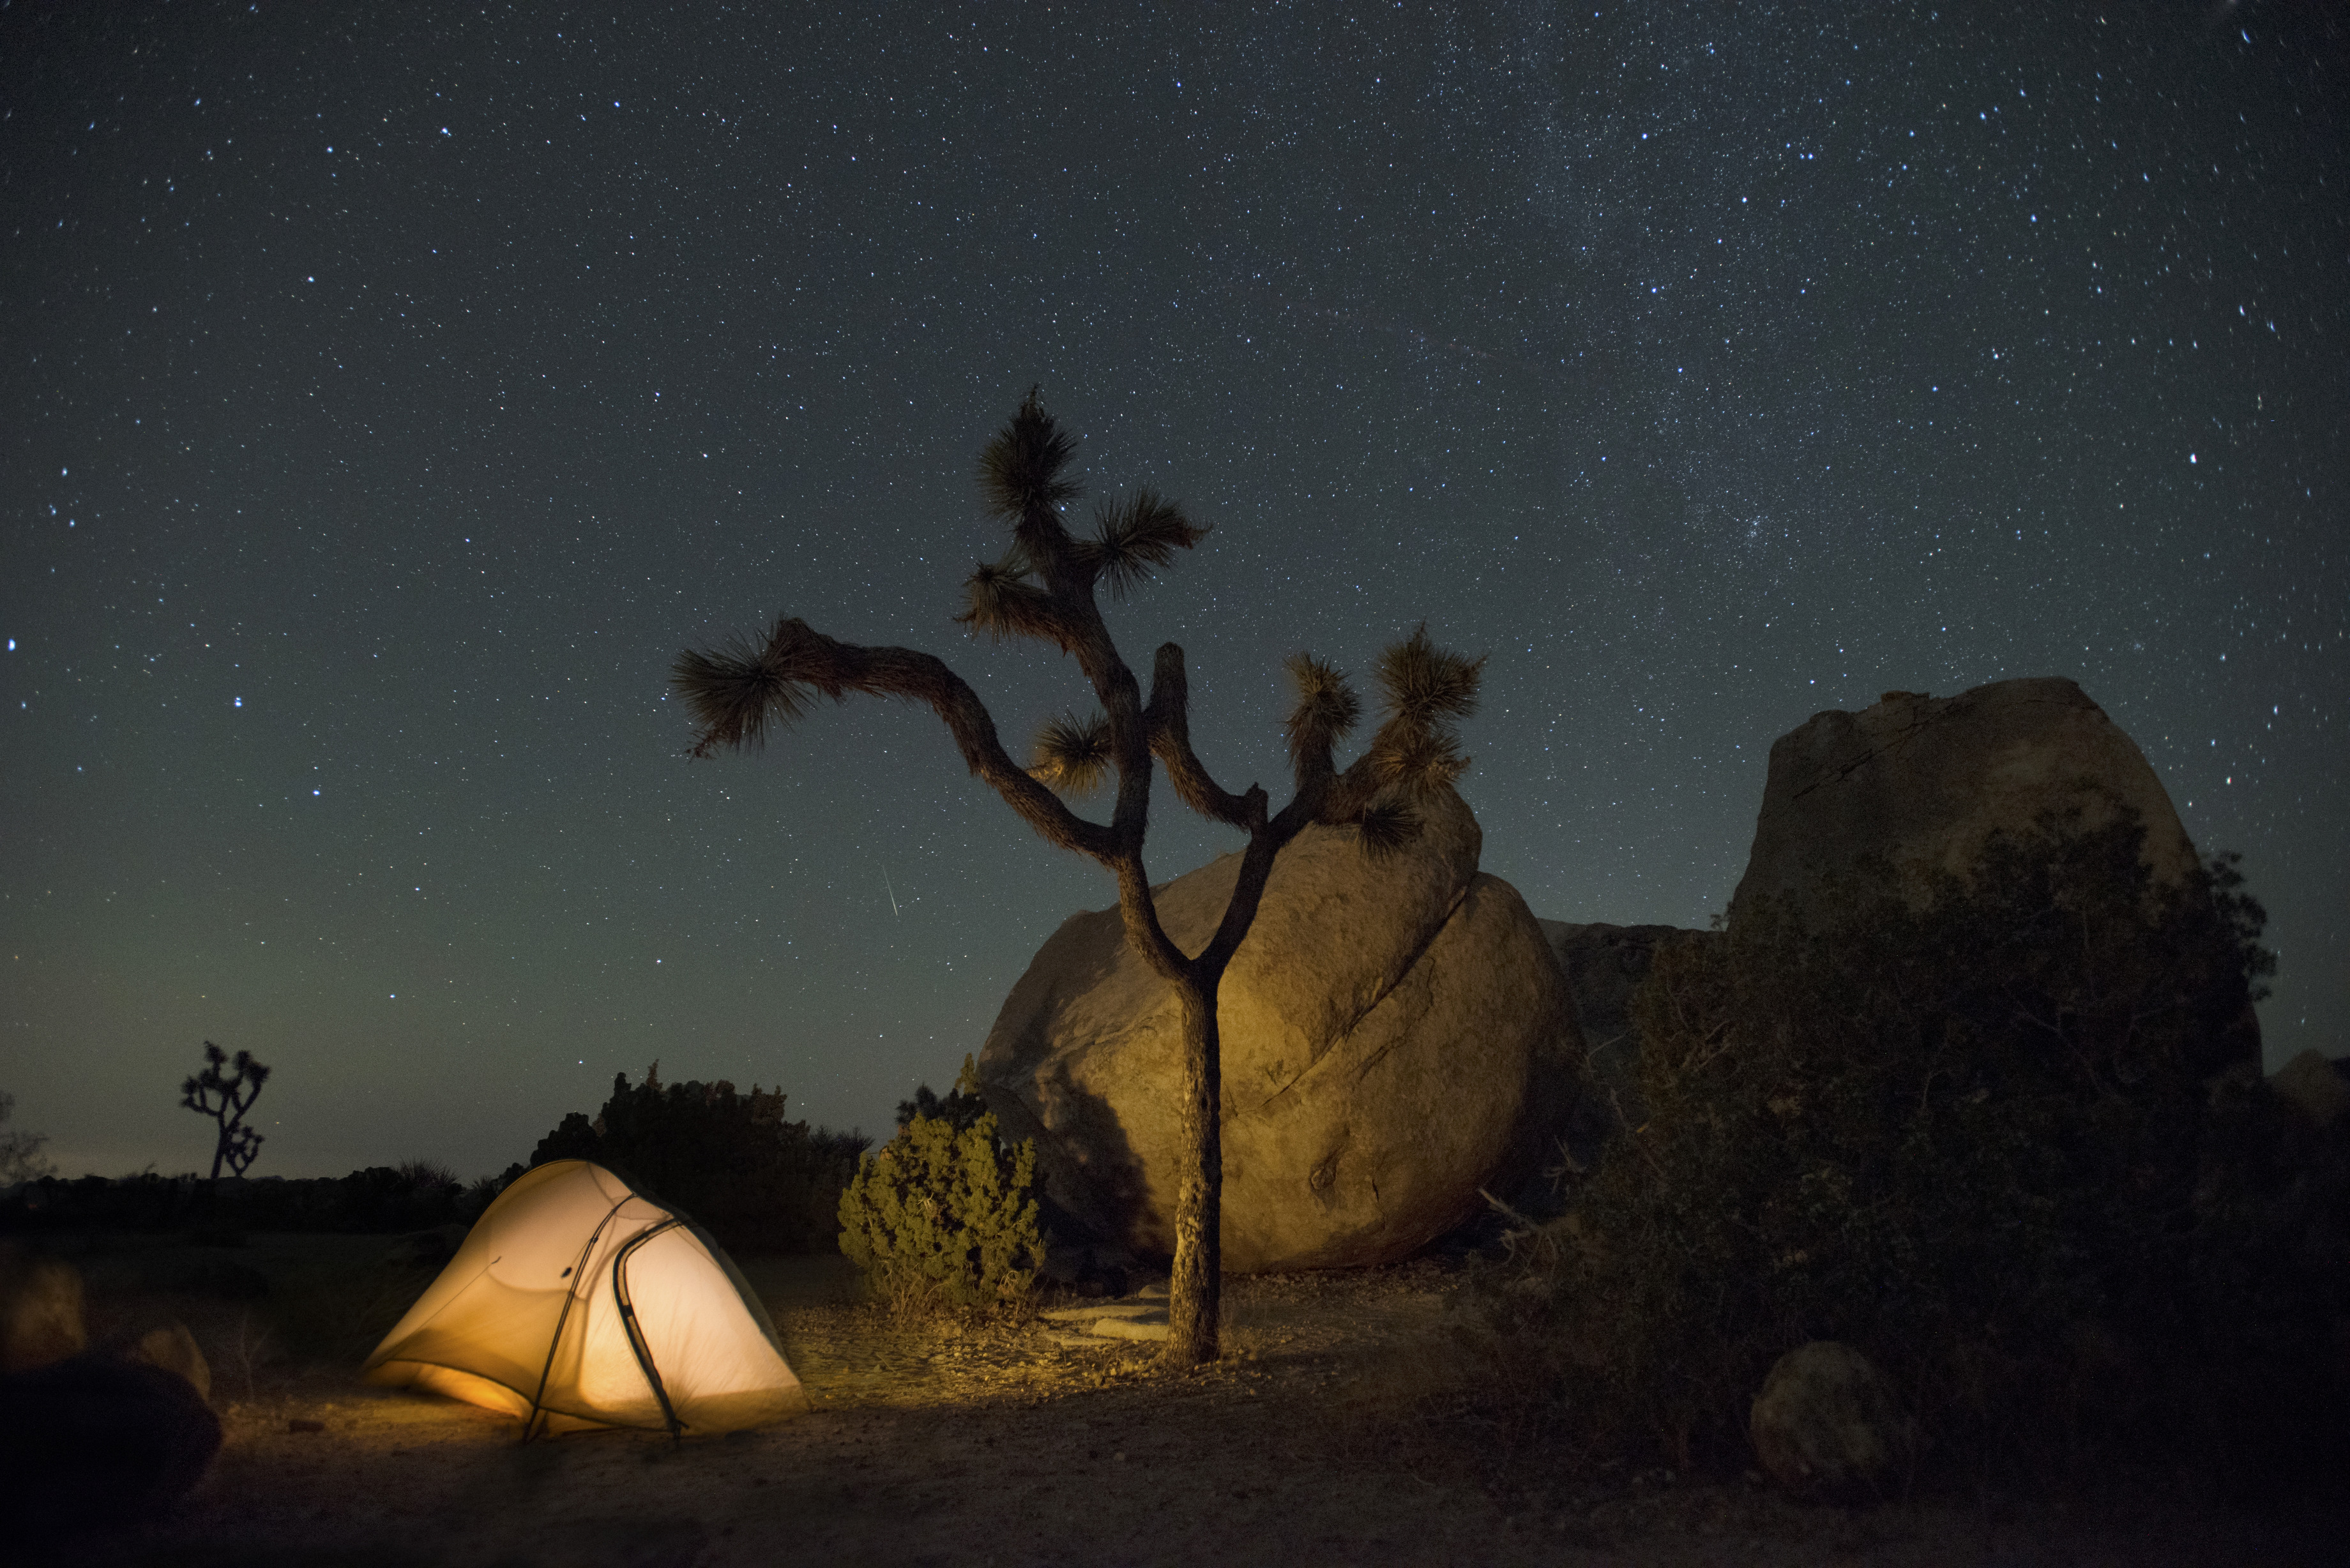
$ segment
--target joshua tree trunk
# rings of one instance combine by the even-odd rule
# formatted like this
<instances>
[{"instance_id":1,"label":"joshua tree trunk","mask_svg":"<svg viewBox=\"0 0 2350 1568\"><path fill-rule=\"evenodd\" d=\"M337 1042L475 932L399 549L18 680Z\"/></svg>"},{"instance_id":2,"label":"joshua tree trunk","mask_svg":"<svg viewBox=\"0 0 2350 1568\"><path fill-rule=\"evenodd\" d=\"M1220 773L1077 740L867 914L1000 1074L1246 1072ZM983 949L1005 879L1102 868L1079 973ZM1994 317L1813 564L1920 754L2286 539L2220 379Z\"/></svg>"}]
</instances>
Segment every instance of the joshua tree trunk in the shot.
<instances>
[{"instance_id":1,"label":"joshua tree trunk","mask_svg":"<svg viewBox=\"0 0 2350 1568\"><path fill-rule=\"evenodd\" d=\"M1177 1366L1197 1366L1217 1359L1220 1348L1221 1199L1222 1181L1220 1037L1216 1014L1218 981L1178 985L1182 1005L1184 1058L1180 1126L1182 1151L1170 1297L1170 1321L1166 1359Z\"/></svg>"}]
</instances>

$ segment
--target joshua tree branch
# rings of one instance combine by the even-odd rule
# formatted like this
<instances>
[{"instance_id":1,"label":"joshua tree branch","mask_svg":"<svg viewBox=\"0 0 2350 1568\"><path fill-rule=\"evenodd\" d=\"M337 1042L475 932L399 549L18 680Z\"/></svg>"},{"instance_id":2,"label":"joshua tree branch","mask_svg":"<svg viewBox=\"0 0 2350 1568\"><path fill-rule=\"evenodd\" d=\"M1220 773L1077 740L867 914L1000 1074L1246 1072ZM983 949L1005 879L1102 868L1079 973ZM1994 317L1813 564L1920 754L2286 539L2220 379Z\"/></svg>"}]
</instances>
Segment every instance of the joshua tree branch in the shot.
<instances>
[{"instance_id":1,"label":"joshua tree branch","mask_svg":"<svg viewBox=\"0 0 2350 1568\"><path fill-rule=\"evenodd\" d=\"M992 716L973 691L941 660L930 654L897 647L867 647L837 641L795 619L779 621L762 649L737 648L709 653L687 652L679 656L672 677L703 728L691 752L706 757L719 748L759 743L767 722L798 717L813 693L841 701L850 692L905 698L927 703L947 726L967 764L1046 840L1110 864L1120 849L1115 830L1078 816L1013 760L1001 742Z\"/></svg>"},{"instance_id":2,"label":"joshua tree branch","mask_svg":"<svg viewBox=\"0 0 2350 1568\"><path fill-rule=\"evenodd\" d=\"M1253 787L1245 795L1235 795L1219 787L1194 753L1188 730L1188 684L1182 648L1170 641L1157 650L1151 696L1148 711L1149 749L1165 767L1179 797L1198 815L1247 830L1263 820L1265 799L1263 790Z\"/></svg>"},{"instance_id":3,"label":"joshua tree branch","mask_svg":"<svg viewBox=\"0 0 2350 1568\"><path fill-rule=\"evenodd\" d=\"M1253 923L1276 857L1310 820L1305 814L1295 815L1286 809L1274 822L1263 824L1252 834L1250 844L1243 852L1241 868L1218 929L1195 961L1204 970L1220 978Z\"/></svg>"}]
</instances>

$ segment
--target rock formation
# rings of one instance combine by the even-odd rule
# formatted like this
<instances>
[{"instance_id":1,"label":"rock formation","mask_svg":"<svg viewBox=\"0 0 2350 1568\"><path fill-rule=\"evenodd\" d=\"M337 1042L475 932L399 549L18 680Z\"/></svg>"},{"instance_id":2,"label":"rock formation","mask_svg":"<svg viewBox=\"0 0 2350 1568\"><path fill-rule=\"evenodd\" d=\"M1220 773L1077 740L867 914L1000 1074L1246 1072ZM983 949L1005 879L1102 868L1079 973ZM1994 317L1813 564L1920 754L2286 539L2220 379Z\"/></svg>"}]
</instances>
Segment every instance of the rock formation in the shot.
<instances>
[{"instance_id":1,"label":"rock formation","mask_svg":"<svg viewBox=\"0 0 2350 1568\"><path fill-rule=\"evenodd\" d=\"M1426 828L1410 847L1383 862L1367 858L1352 829L1308 828L1277 860L1255 923L1222 981L1219 1008L1223 1086L1222 1261L1234 1272L1378 1264L1406 1256L1479 1209L1478 1189L1533 1155L1532 1134L1555 1122L1582 1050L1566 987L1539 926L1510 885L1476 870L1482 836L1466 805L1450 793L1425 809ZM1008 998L977 1062L982 1089L1009 1137L1035 1137L1047 1196L1076 1221L1142 1255L1171 1251L1178 1164L1180 1021L1172 992L1128 949L1116 909L1073 915L1045 943ZM1198 951L1219 921L1238 872L1234 854L1155 889L1162 922L1179 947Z\"/></svg>"},{"instance_id":2,"label":"rock formation","mask_svg":"<svg viewBox=\"0 0 2350 1568\"><path fill-rule=\"evenodd\" d=\"M2141 855L2160 884L2177 885L2197 870L2197 855L2160 781L2131 739L2070 680L2050 677L1996 681L1946 699L1893 691L1862 712L1825 711L1774 742L1749 866L1731 899L1731 919L1759 894L1793 895L1798 901L1866 855L1881 857L1899 870L1965 870L1994 831L2028 829L2043 810L2080 807L2085 829L2111 821L2116 801L2139 812L2147 833Z\"/></svg>"},{"instance_id":3,"label":"rock formation","mask_svg":"<svg viewBox=\"0 0 2350 1568\"><path fill-rule=\"evenodd\" d=\"M1859 1350L1835 1341L1814 1341L1785 1354L1773 1367L1751 1408L1750 1438L1764 1470L1791 1494L1808 1501L1857 1502L1878 1497L1898 1480L1915 1453L1918 1438L1915 1425L1903 1414L1885 1376Z\"/></svg>"},{"instance_id":4,"label":"rock formation","mask_svg":"<svg viewBox=\"0 0 2350 1568\"><path fill-rule=\"evenodd\" d=\"M2133 811L2144 828L2139 855L2157 894L2196 884L2201 863L2162 784L2132 740L2070 680L2044 676L1991 683L1947 699L1893 691L1862 712L1824 711L1774 742L1749 864L1729 906L1731 925L1763 895L1788 897L1802 909L1866 857L1887 863L1912 897L1922 898L1930 874L1965 874L1994 833L2026 834L2045 813L2072 814L2075 831L2092 832ZM2215 1023L2205 1055L2207 1071L2261 1059L2259 1023L2246 997L2230 1020Z\"/></svg>"},{"instance_id":5,"label":"rock formation","mask_svg":"<svg viewBox=\"0 0 2350 1568\"><path fill-rule=\"evenodd\" d=\"M0 1244L0 1521L9 1544L83 1530L128 1524L169 1507L195 1484L222 1444L222 1427L208 1404L209 1369L192 1334L177 1322L158 1328L115 1354L88 1348L79 1271L13 1244Z\"/></svg>"}]
</instances>

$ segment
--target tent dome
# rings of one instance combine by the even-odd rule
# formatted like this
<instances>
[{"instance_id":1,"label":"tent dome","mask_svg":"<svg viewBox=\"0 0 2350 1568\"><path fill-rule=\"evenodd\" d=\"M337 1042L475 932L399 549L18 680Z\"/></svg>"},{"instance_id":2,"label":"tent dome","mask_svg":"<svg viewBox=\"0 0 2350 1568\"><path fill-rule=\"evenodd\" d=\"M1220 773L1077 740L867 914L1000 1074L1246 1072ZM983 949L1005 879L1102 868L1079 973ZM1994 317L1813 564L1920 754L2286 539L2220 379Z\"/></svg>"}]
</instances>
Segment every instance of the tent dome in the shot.
<instances>
[{"instance_id":1,"label":"tent dome","mask_svg":"<svg viewBox=\"0 0 2350 1568\"><path fill-rule=\"evenodd\" d=\"M598 1165L577 1159L548 1162L522 1175L486 1210L442 1273L380 1343L362 1369L369 1383L428 1389L525 1419L526 1435L608 1426L712 1434L764 1424L806 1409L806 1392L784 1357L770 1316L724 1252L701 1230Z\"/></svg>"}]
</instances>

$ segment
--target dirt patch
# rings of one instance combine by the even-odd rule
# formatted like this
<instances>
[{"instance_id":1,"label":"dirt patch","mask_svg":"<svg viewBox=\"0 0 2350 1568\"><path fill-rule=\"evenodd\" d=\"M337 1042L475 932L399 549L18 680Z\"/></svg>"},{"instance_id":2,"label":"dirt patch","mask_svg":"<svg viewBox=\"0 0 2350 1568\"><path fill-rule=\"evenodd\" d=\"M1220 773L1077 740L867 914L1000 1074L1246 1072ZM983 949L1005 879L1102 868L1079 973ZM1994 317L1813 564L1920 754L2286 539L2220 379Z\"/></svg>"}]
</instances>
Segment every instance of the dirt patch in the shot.
<instances>
[{"instance_id":1,"label":"dirt patch","mask_svg":"<svg viewBox=\"0 0 2350 1568\"><path fill-rule=\"evenodd\" d=\"M210 1477L168 1521L71 1547L89 1563L450 1565L908 1564L1441 1563L1728 1564L2319 1563L2305 1527L2143 1502L2013 1508L1979 1499L1854 1511L1799 1507L1749 1481L1690 1484L1661 1475L1565 1474L1542 1454L1516 1451L1460 1397L1463 1366L1452 1348L1458 1275L1431 1262L1364 1273L1237 1279L1227 1287L1226 1358L1193 1373L1165 1374L1146 1344L1063 1346L1044 1327L895 1327L858 1303L844 1259L747 1260L744 1272L769 1305L814 1406L808 1417L762 1431L681 1442L638 1432L582 1435L517 1447L517 1423L463 1405L359 1386L350 1369L431 1273L382 1263L385 1238L266 1238L228 1252L262 1278L191 1273L199 1250L146 1247L79 1259L90 1279L94 1319L120 1329L161 1312L188 1319L214 1361L228 1440ZM326 1356L293 1349L338 1339L357 1345Z\"/></svg>"}]
</instances>

